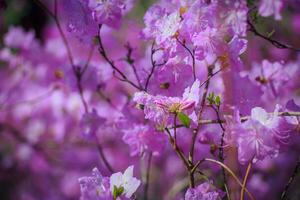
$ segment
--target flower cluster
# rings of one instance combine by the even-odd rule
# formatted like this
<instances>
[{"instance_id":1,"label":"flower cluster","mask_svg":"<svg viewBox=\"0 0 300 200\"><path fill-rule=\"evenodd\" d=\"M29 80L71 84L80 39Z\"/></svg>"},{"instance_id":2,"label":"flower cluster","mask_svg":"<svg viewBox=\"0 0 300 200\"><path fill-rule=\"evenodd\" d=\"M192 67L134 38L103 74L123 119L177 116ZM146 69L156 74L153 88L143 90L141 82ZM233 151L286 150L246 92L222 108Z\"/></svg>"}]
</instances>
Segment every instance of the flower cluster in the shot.
<instances>
[{"instance_id":1,"label":"flower cluster","mask_svg":"<svg viewBox=\"0 0 300 200\"><path fill-rule=\"evenodd\" d=\"M150 95L144 92L140 92L136 93L133 99L137 104L143 108L145 114L145 118L153 121L158 124L163 128L171 123L171 119L176 115L179 113L185 112L193 117L194 114L193 110L198 104L200 93L200 84L199 80L196 80L191 87L186 88L182 96L183 97L169 97L158 95L156 96Z\"/></svg>"},{"instance_id":2,"label":"flower cluster","mask_svg":"<svg viewBox=\"0 0 300 200\"><path fill-rule=\"evenodd\" d=\"M97 168L93 168L93 173L91 177L83 177L79 179L80 186L81 190L81 195L80 200L110 200L115 199L113 200L129 199L135 192L140 185L140 181L133 176L133 166L129 166L123 174L120 172L112 174L110 177L103 177Z\"/></svg>"},{"instance_id":3,"label":"flower cluster","mask_svg":"<svg viewBox=\"0 0 300 200\"><path fill-rule=\"evenodd\" d=\"M195 188L192 188L188 189L185 195L185 200L199 200L197 199L217 200L223 197L224 195L224 194L221 190L215 189L213 185L212 185L208 182L206 182L201 184Z\"/></svg>"},{"instance_id":4,"label":"flower cluster","mask_svg":"<svg viewBox=\"0 0 300 200\"><path fill-rule=\"evenodd\" d=\"M300 3L296 1L270 0L162 0L150 1L120 0L33 0L46 14L36 11L37 7L30 3L14 0L0 2L0 176L1 198L27 200L67 200L72 199L91 200L115 200L152 199L182 200L257 199L287 199L296 196L298 183L291 169L299 169L300 115L299 96L300 74L299 38L294 33L300 33ZM94 166L92 175L85 177L87 170Z\"/></svg>"}]
</instances>

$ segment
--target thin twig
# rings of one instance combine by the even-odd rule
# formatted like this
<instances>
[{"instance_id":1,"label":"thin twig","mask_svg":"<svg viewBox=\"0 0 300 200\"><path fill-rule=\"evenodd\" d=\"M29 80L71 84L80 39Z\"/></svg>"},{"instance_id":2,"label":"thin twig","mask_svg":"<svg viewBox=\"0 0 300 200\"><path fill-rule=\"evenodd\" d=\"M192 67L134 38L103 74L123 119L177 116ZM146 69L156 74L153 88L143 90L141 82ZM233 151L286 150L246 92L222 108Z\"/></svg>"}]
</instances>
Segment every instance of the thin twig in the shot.
<instances>
[{"instance_id":1,"label":"thin twig","mask_svg":"<svg viewBox=\"0 0 300 200\"><path fill-rule=\"evenodd\" d=\"M84 66L82 70L81 71L81 75L83 75L87 69L89 65L93 55L95 48L95 47L96 46L92 45L89 52L88 57Z\"/></svg>"},{"instance_id":2,"label":"thin twig","mask_svg":"<svg viewBox=\"0 0 300 200\"><path fill-rule=\"evenodd\" d=\"M176 153L182 161L187 169L189 169L190 168L189 163L181 149L179 148L175 142L175 141L170 132L168 128L165 128L165 130L167 133L169 137L169 140L171 145L175 151Z\"/></svg>"},{"instance_id":3,"label":"thin twig","mask_svg":"<svg viewBox=\"0 0 300 200\"><path fill-rule=\"evenodd\" d=\"M220 115L220 105L218 105L216 109L214 105L211 106L215 112L217 116L217 119L219 122L219 125L222 130L222 133L220 141L219 152L218 156L220 161L223 163L224 163L224 144L225 130L226 132L225 128L222 123L220 123L221 120ZM228 190L227 180L225 170L226 169L222 168L222 173L224 185L226 192L229 199L230 197Z\"/></svg>"},{"instance_id":4,"label":"thin twig","mask_svg":"<svg viewBox=\"0 0 300 200\"><path fill-rule=\"evenodd\" d=\"M222 123L226 123L226 121L222 119L204 119L199 121L200 124L211 124ZM300 112L279 112L278 111L277 116L282 117L287 117L298 116L298 117L300 116ZM245 116L240 118L241 120L241 122L243 122L247 121L250 117L251 116ZM271 115L274 114L276 113L274 113L267 113Z\"/></svg>"},{"instance_id":5,"label":"thin twig","mask_svg":"<svg viewBox=\"0 0 300 200\"><path fill-rule=\"evenodd\" d=\"M243 185L236 174L227 166L223 163L219 161L212 159L208 158L204 158L202 162L206 161L214 163L219 165L227 171L235 180L242 188L243 186ZM248 195L249 196L251 200L254 200L255 199L251 193L250 193L246 187L245 186L245 190Z\"/></svg>"},{"instance_id":6,"label":"thin twig","mask_svg":"<svg viewBox=\"0 0 300 200\"><path fill-rule=\"evenodd\" d=\"M210 82L210 79L207 78L208 81L206 82L204 91L202 97L200 106L200 110L198 114L198 123L197 128L193 130L192 137L191 146L189 152L189 156L188 158L190 165L193 165L195 144L196 140L200 127L200 123L199 123L203 113L205 104L206 98L207 95ZM212 67L208 66L208 72L207 77L210 77L212 74ZM191 181L192 183L193 181L193 175L192 173L190 177ZM192 185L194 185L193 183Z\"/></svg>"},{"instance_id":7,"label":"thin twig","mask_svg":"<svg viewBox=\"0 0 300 200\"><path fill-rule=\"evenodd\" d=\"M84 72L82 71L80 67L75 66L71 50L68 41L60 23L58 16L57 1L58 0L55 0L54 5L54 14L50 9L49 11L48 7L39 0L33 0L39 6L47 13L52 17L55 23L62 38L64 44L67 50L67 52L68 58L73 70L73 72L76 78L77 82L77 86L80 96L82 102L86 113L87 111L88 113L88 105L84 97L82 83L81 83ZM102 150L102 147L98 143L97 147L99 151L100 155L103 160L105 164L111 172L113 171L108 162ZM85 71L90 61L92 54L92 50L87 60L84 70Z\"/></svg>"},{"instance_id":8,"label":"thin twig","mask_svg":"<svg viewBox=\"0 0 300 200\"><path fill-rule=\"evenodd\" d=\"M166 61L162 62L164 63L157 64L155 60L154 59L154 54L160 49L156 49L154 48L155 42L153 42L151 46L151 70L147 77L144 89L146 92L148 89L148 85L149 87L150 80L154 73L156 67L165 65L168 62Z\"/></svg>"},{"instance_id":9,"label":"thin twig","mask_svg":"<svg viewBox=\"0 0 300 200\"><path fill-rule=\"evenodd\" d=\"M174 117L174 129L173 127L174 131L174 139L176 146L177 144L177 130L176 126L177 114L175 114Z\"/></svg>"},{"instance_id":10,"label":"thin twig","mask_svg":"<svg viewBox=\"0 0 300 200\"><path fill-rule=\"evenodd\" d=\"M241 191L240 200L244 200L244 195L247 182L248 178L249 175L251 170L252 164L253 163L252 160L251 160L248 165L247 168L245 176L243 180L242 188Z\"/></svg>"},{"instance_id":11,"label":"thin twig","mask_svg":"<svg viewBox=\"0 0 300 200\"><path fill-rule=\"evenodd\" d=\"M106 157L104 153L101 145L99 144L97 144L97 148L100 156L103 161L103 162L106 167L110 172L110 173L114 173L114 170L113 169L106 158Z\"/></svg>"},{"instance_id":12,"label":"thin twig","mask_svg":"<svg viewBox=\"0 0 300 200\"><path fill-rule=\"evenodd\" d=\"M75 71L75 67L71 51L68 41L64 33L58 17L58 12L56 7L55 9L55 13L54 13L50 10L49 10L47 6L39 0L32 0L50 15L54 21L62 38L62 39L67 51L68 58L72 66L74 71ZM55 7L57 6L56 4L58 3L55 3Z\"/></svg>"},{"instance_id":13,"label":"thin twig","mask_svg":"<svg viewBox=\"0 0 300 200\"><path fill-rule=\"evenodd\" d=\"M150 153L148 158L147 167L146 176L146 180L144 188L144 200L148 200L148 191L149 187L150 173L151 167L152 153Z\"/></svg>"},{"instance_id":14,"label":"thin twig","mask_svg":"<svg viewBox=\"0 0 300 200\"><path fill-rule=\"evenodd\" d=\"M187 50L187 51L190 55L192 59L192 64L193 76L195 82L196 79L196 71L195 66L196 68L195 63L195 50L191 50L184 44L186 43L181 41L177 38L176 38L178 43L185 49Z\"/></svg>"},{"instance_id":15,"label":"thin twig","mask_svg":"<svg viewBox=\"0 0 300 200\"><path fill-rule=\"evenodd\" d=\"M82 102L86 113L87 112L88 112L87 102L86 101L83 94L83 88L81 82L83 73L82 75L81 71L80 68L79 68L75 66L71 50L70 46L67 39L66 35L65 35L58 17L57 0L54 1L54 13L42 2L39 0L33 0L33 1L50 15L54 21L57 27L64 44L65 47L67 51L67 55L77 81L77 86L80 96Z\"/></svg>"},{"instance_id":16,"label":"thin twig","mask_svg":"<svg viewBox=\"0 0 300 200\"><path fill-rule=\"evenodd\" d=\"M98 28L98 36L99 48L99 52L107 63L113 68L114 72L117 72L121 77L120 81L121 80L128 83L135 88L139 90L143 90L143 88L141 88L137 85L128 79L126 75L120 70L116 67L113 61L108 57L106 52L102 41L101 32L102 24L100 24Z\"/></svg>"},{"instance_id":17,"label":"thin twig","mask_svg":"<svg viewBox=\"0 0 300 200\"><path fill-rule=\"evenodd\" d=\"M281 195L281 199L280 197L281 200L285 200L287 196L288 191L290 187L297 175L300 170L300 158L298 158L298 161L291 176L288 181L288 182L285 187Z\"/></svg>"},{"instance_id":18,"label":"thin twig","mask_svg":"<svg viewBox=\"0 0 300 200\"><path fill-rule=\"evenodd\" d=\"M125 47L127 50L126 58L125 59L127 62L131 67L136 78L138 84L141 89L142 87L141 81L137 72L137 71L136 67L134 63L135 61L132 57L133 48L131 46L129 42L126 45L125 43Z\"/></svg>"},{"instance_id":19,"label":"thin twig","mask_svg":"<svg viewBox=\"0 0 300 200\"><path fill-rule=\"evenodd\" d=\"M210 82L211 77L212 78L223 70L225 68L220 68L220 69L213 73L209 76L207 78L204 82L200 84L200 88L201 87L207 83L209 80Z\"/></svg>"},{"instance_id":20,"label":"thin twig","mask_svg":"<svg viewBox=\"0 0 300 200\"><path fill-rule=\"evenodd\" d=\"M76 72L77 86L80 96L82 102L86 113L88 113L88 105L84 97L83 88L81 81L82 83L82 77L80 68L77 68L75 74Z\"/></svg>"},{"instance_id":21,"label":"thin twig","mask_svg":"<svg viewBox=\"0 0 300 200\"><path fill-rule=\"evenodd\" d=\"M207 79L208 81L206 82L204 91L202 97L201 101L200 110L198 114L198 121L197 128L193 130L191 144L189 152L188 161L190 166L192 166L189 168L193 168L194 162L194 152L196 140L200 127L200 125L199 120L201 119L205 104L206 98L207 95L210 82L210 80L208 77L209 77L213 74L212 73L213 68L209 66L207 68L208 70ZM190 170L189 173L190 186L193 188L195 184L194 183L194 171Z\"/></svg>"},{"instance_id":22,"label":"thin twig","mask_svg":"<svg viewBox=\"0 0 300 200\"><path fill-rule=\"evenodd\" d=\"M248 17L247 22L249 26L249 31L253 33L257 36L267 41L273 45L274 46L280 49L288 49L299 52L300 50L299 48L296 48L290 45L286 44L283 43L273 39L269 37L264 35L257 30L255 26L251 21L250 17Z\"/></svg>"}]
</instances>

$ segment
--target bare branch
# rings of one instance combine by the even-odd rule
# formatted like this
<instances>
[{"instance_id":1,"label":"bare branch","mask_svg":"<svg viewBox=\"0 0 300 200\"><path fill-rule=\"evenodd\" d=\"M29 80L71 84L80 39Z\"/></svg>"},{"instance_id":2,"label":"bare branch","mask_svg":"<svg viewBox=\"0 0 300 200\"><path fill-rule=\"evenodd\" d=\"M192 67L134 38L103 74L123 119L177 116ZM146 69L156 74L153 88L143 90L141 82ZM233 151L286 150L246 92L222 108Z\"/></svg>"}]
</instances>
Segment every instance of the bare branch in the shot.
<instances>
[{"instance_id":1,"label":"bare branch","mask_svg":"<svg viewBox=\"0 0 300 200\"><path fill-rule=\"evenodd\" d=\"M122 77L121 80L128 83L135 88L139 90L143 90L143 88L141 88L137 85L128 79L126 75L116 67L114 63L107 55L106 51L105 51L101 36L101 32L102 24L100 24L98 30L99 50L98 48L99 52L105 60L113 69L116 72Z\"/></svg>"},{"instance_id":2,"label":"bare branch","mask_svg":"<svg viewBox=\"0 0 300 200\"><path fill-rule=\"evenodd\" d=\"M249 31L253 33L257 36L267 41L273 45L274 46L280 49L288 49L299 52L300 50L299 48L296 48L290 45L286 44L283 43L269 37L264 35L257 30L255 26L252 22L249 16L248 17L247 22L249 26Z\"/></svg>"}]
</instances>

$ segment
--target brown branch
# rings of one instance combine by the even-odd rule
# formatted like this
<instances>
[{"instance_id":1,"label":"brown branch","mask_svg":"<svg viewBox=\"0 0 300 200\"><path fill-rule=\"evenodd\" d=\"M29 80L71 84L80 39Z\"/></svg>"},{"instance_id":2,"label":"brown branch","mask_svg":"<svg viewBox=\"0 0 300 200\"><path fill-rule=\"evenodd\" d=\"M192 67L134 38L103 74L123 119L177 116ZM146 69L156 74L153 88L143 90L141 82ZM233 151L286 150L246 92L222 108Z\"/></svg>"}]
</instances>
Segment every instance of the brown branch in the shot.
<instances>
[{"instance_id":1,"label":"brown branch","mask_svg":"<svg viewBox=\"0 0 300 200\"><path fill-rule=\"evenodd\" d=\"M33 0L37 5L41 7L44 11L50 15L50 16L54 21L62 38L62 39L67 51L68 58L72 66L74 71L75 71L75 67L71 51L68 41L64 33L58 17L57 4L56 0L55 0L54 13L49 9L48 8L45 4L40 1L42 0Z\"/></svg>"},{"instance_id":2,"label":"brown branch","mask_svg":"<svg viewBox=\"0 0 300 200\"><path fill-rule=\"evenodd\" d=\"M81 82L82 78L83 75L88 65L90 57L89 59L88 57L87 63L84 68L83 70L75 65L74 62L70 46L66 36L62 28L60 21L59 21L57 4L57 0L54 1L54 12L53 12L40 0L33 0L37 5L41 7L44 11L50 15L50 16L54 21L58 29L60 35L63 41L65 47L67 51L67 54L68 58L73 70L73 72L76 78L77 86L81 100L85 110L85 112L88 112L88 108L87 103L84 97L83 92L83 87Z\"/></svg>"},{"instance_id":3,"label":"brown branch","mask_svg":"<svg viewBox=\"0 0 300 200\"><path fill-rule=\"evenodd\" d=\"M291 176L288 181L288 182L285 187L281 195L281 196L280 200L283 200L287 199L287 194L290 187L296 177L300 170L300 158L298 158L298 161Z\"/></svg>"},{"instance_id":4,"label":"brown branch","mask_svg":"<svg viewBox=\"0 0 300 200\"><path fill-rule=\"evenodd\" d=\"M148 89L148 85L149 87L150 80L154 73L156 67L162 66L166 64L168 62L166 61L165 61L159 64L158 65L154 59L154 54L159 50L161 49L156 49L154 48L155 42L153 42L151 46L151 66L152 64L151 70L147 77L144 89L146 92Z\"/></svg>"},{"instance_id":5,"label":"brown branch","mask_svg":"<svg viewBox=\"0 0 300 200\"><path fill-rule=\"evenodd\" d=\"M80 68L75 66L71 50L67 39L65 34L64 33L58 17L57 0L54 0L54 13L44 4L39 0L32 0L35 2L52 17L55 23L62 38L64 44L67 50L67 52L68 58L73 70L73 72L76 78L77 82L77 86L80 96L82 102L86 113L87 111L88 113L88 105L84 97L83 90L82 82L82 78L88 66L94 50L94 46L91 50L85 65L83 69ZM97 147L101 157L108 169L112 172L114 172L113 171L106 158L102 150L102 147L98 143Z\"/></svg>"},{"instance_id":6,"label":"brown branch","mask_svg":"<svg viewBox=\"0 0 300 200\"><path fill-rule=\"evenodd\" d=\"M124 45L127 50L127 52L125 60L131 67L132 69L138 84L141 89L142 87L139 75L138 75L136 67L134 63L135 61L132 57L133 48L131 46L129 42L128 43Z\"/></svg>"},{"instance_id":7,"label":"brown branch","mask_svg":"<svg viewBox=\"0 0 300 200\"><path fill-rule=\"evenodd\" d=\"M106 158L105 154L104 153L101 145L99 144L97 144L97 148L100 156L104 163L104 164L106 167L110 172L110 173L114 173L114 170L113 169Z\"/></svg>"},{"instance_id":8,"label":"brown branch","mask_svg":"<svg viewBox=\"0 0 300 200\"><path fill-rule=\"evenodd\" d=\"M205 105L206 98L207 96L208 90L210 83L210 78L208 77L212 77L213 70L213 66L209 66L208 65L207 70L208 68L207 81L205 81L205 86L201 101L200 108L200 110L198 114L198 121L197 128L193 130L191 144L189 152L188 160L189 164L193 169L194 165L194 152L196 140L201 124L200 121L201 120ZM189 173L190 186L193 188L194 186L194 172L190 170Z\"/></svg>"},{"instance_id":9,"label":"brown branch","mask_svg":"<svg viewBox=\"0 0 300 200\"><path fill-rule=\"evenodd\" d=\"M200 88L201 87L207 83L209 80L210 82L211 77L212 78L223 70L225 68L220 68L220 69L208 76L206 80L202 83L200 84Z\"/></svg>"},{"instance_id":10,"label":"brown branch","mask_svg":"<svg viewBox=\"0 0 300 200\"><path fill-rule=\"evenodd\" d=\"M192 59L192 63L193 77L195 82L196 78L196 71L195 66L196 68L195 63L195 50L190 50L186 45L184 41L183 42L181 41L177 38L176 37L177 42L185 49L186 49L186 50L190 55Z\"/></svg>"},{"instance_id":11,"label":"brown branch","mask_svg":"<svg viewBox=\"0 0 300 200\"><path fill-rule=\"evenodd\" d=\"M193 130L192 140L192 144L189 153L189 161L191 164L193 163L194 153L195 144L196 140L200 127L200 123L199 123L202 117L203 111L204 111L205 103L208 91L208 90L210 83L210 78L208 78L212 76L212 67L208 66L207 82L206 80L205 82L205 86L201 101L200 108L200 110L198 114L198 123L197 128Z\"/></svg>"},{"instance_id":12,"label":"brown branch","mask_svg":"<svg viewBox=\"0 0 300 200\"><path fill-rule=\"evenodd\" d=\"M116 67L113 61L111 60L110 59L107 54L104 47L101 36L101 32L102 24L100 24L98 30L98 35L99 49L98 47L99 52L107 63L113 68L114 72L116 72L122 77L119 80L129 83L130 85L139 90L143 90L143 88L141 88L137 85L128 79L126 75L120 70Z\"/></svg>"},{"instance_id":13,"label":"brown branch","mask_svg":"<svg viewBox=\"0 0 300 200\"><path fill-rule=\"evenodd\" d=\"M255 26L251 21L251 18L248 16L247 22L249 26L249 29L247 29L255 35L267 41L273 45L274 46L280 49L288 49L299 52L300 50L299 48L296 48L290 45L286 44L283 43L269 37L264 35L265 34L260 33Z\"/></svg>"},{"instance_id":14,"label":"brown branch","mask_svg":"<svg viewBox=\"0 0 300 200\"><path fill-rule=\"evenodd\" d=\"M190 168L189 163L181 149L179 148L175 142L175 141L170 132L168 128L165 128L165 130L167 133L168 134L170 143L173 148L178 156L182 161L188 170Z\"/></svg>"},{"instance_id":15,"label":"brown branch","mask_svg":"<svg viewBox=\"0 0 300 200\"><path fill-rule=\"evenodd\" d=\"M222 123L226 123L226 121L222 119L203 119L205 120L200 120L199 123L202 124L213 124ZM300 117L300 112L280 112L276 115L282 117L293 116ZM241 122L243 122L247 121L250 117L251 116L243 116L245 117L241 117ZM275 114L273 113L268 113L271 114Z\"/></svg>"},{"instance_id":16,"label":"brown branch","mask_svg":"<svg viewBox=\"0 0 300 200\"><path fill-rule=\"evenodd\" d=\"M221 129L222 129L222 133L220 141L219 152L218 156L220 161L223 163L224 163L224 144L225 130L226 132L225 128L221 122L220 124L221 119L220 114L220 104L216 109L214 105L211 105L211 106L215 112L217 116L218 123ZM222 172L224 187L227 193L228 198L229 196L227 182L227 180L225 170L226 169L222 168Z\"/></svg>"},{"instance_id":17,"label":"brown branch","mask_svg":"<svg viewBox=\"0 0 300 200\"><path fill-rule=\"evenodd\" d=\"M251 169L253 163L251 159L247 167L246 173L243 180L242 187L241 191L240 200L244 200L244 198L245 190L248 179Z\"/></svg>"},{"instance_id":18,"label":"brown branch","mask_svg":"<svg viewBox=\"0 0 300 200\"><path fill-rule=\"evenodd\" d=\"M93 55L95 48L95 47L96 46L92 45L88 54L88 56L85 64L82 70L81 71L81 75L83 75L87 69L89 65Z\"/></svg>"}]
</instances>

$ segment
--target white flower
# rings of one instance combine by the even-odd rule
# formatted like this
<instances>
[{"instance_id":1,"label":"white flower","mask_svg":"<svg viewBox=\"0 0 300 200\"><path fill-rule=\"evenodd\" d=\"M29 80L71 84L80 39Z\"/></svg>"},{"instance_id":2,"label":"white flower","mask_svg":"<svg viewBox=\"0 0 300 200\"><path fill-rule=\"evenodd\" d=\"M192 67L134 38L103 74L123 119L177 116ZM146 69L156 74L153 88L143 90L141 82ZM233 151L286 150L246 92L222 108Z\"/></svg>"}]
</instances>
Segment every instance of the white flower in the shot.
<instances>
[{"instance_id":1,"label":"white flower","mask_svg":"<svg viewBox=\"0 0 300 200\"><path fill-rule=\"evenodd\" d=\"M194 101L195 103L195 105L196 107L199 101L200 91L200 81L198 79L196 80L195 81L191 87L189 87L185 88L184 94L183 95L183 99L185 99L189 101Z\"/></svg>"},{"instance_id":2,"label":"white flower","mask_svg":"<svg viewBox=\"0 0 300 200\"><path fill-rule=\"evenodd\" d=\"M269 128L273 128L277 126L278 124L279 119L278 117L278 113L280 106L278 105L276 105L276 107L274 111L274 113L270 114L266 112L263 108L260 107L256 107L251 110L251 118L259 122L263 125Z\"/></svg>"},{"instance_id":3,"label":"white flower","mask_svg":"<svg viewBox=\"0 0 300 200\"><path fill-rule=\"evenodd\" d=\"M160 34L157 38L157 43L161 44L162 43L174 36L180 27L181 23L180 24L181 19L179 13L177 12L175 12L168 15L165 15L162 19L157 22L157 26L159 30Z\"/></svg>"},{"instance_id":4,"label":"white flower","mask_svg":"<svg viewBox=\"0 0 300 200\"><path fill-rule=\"evenodd\" d=\"M133 177L133 166L129 166L125 171L123 175L121 172L120 172L112 174L110 178L110 189L113 195L114 191L114 189L116 188L120 189L121 187L123 191L121 195L125 195L125 197L130 198L135 191L136 191L139 186L141 182L137 178Z\"/></svg>"}]
</instances>

